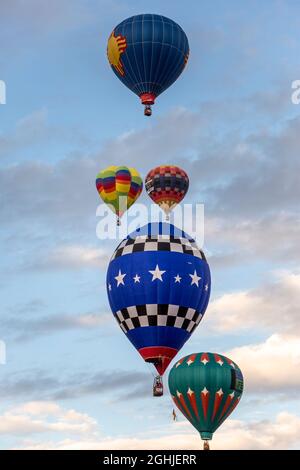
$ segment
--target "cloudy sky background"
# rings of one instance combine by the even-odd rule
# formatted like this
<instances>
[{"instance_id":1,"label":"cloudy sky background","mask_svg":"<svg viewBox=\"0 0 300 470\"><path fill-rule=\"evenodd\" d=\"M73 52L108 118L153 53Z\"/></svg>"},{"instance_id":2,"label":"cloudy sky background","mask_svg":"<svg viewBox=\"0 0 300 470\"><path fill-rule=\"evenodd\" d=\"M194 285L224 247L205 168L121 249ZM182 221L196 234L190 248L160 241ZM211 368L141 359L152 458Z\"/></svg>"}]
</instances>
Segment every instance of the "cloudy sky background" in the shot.
<instances>
[{"instance_id":1,"label":"cloudy sky background","mask_svg":"<svg viewBox=\"0 0 300 470\"><path fill-rule=\"evenodd\" d=\"M117 244L96 239L98 197L94 187L95 174L108 164L136 166L144 177L153 165L173 163L183 167L190 175L190 190L185 202L205 203L205 249L212 272L212 298L204 320L178 356L205 350L228 354L244 371L246 386L240 406L215 435L213 448L299 448L300 444L300 326L299 173L300 106L291 104L291 81L299 79L300 7L298 0L237 1L233 0L193 1L184 6L182 1L151 1L151 12L165 14L181 24L189 37L191 52L189 65L177 83L158 99L152 119L144 119L138 99L119 82L106 63L106 40L113 27L126 17L149 10L149 2L122 0L2 0L0 34L0 79L7 83L7 104L0 106L0 225L1 254L0 291L1 298L0 339L6 343L7 363L0 366L0 448L196 448L200 446L198 434L181 416L176 424L171 421L172 406L168 393L158 401L151 397L152 375L112 318L106 296L104 280L108 257ZM140 201L148 203L144 194Z\"/></svg>"}]
</instances>

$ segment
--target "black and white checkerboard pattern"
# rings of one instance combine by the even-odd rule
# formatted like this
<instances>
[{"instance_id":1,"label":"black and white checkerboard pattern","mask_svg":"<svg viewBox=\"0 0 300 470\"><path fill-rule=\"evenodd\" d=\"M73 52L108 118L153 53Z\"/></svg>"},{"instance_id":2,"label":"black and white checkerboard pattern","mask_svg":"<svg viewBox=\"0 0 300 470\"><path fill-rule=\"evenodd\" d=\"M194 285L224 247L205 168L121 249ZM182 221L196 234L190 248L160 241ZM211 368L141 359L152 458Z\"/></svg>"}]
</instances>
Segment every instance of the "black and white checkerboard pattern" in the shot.
<instances>
[{"instance_id":1,"label":"black and white checkerboard pattern","mask_svg":"<svg viewBox=\"0 0 300 470\"><path fill-rule=\"evenodd\" d=\"M169 326L184 329L191 334L200 322L203 315L194 309L176 305L164 304L147 304L145 305L140 305L124 308L116 312L115 316L121 328L125 333L130 330L140 327L155 326Z\"/></svg>"},{"instance_id":2,"label":"black and white checkerboard pattern","mask_svg":"<svg viewBox=\"0 0 300 470\"><path fill-rule=\"evenodd\" d=\"M177 237L166 235L158 235L149 237L145 235L142 235L135 238L129 238L122 241L117 248L112 256L111 261L118 257L136 252L153 251L168 251L189 254L201 259L206 260L204 254L197 246L194 240L181 237Z\"/></svg>"}]
</instances>

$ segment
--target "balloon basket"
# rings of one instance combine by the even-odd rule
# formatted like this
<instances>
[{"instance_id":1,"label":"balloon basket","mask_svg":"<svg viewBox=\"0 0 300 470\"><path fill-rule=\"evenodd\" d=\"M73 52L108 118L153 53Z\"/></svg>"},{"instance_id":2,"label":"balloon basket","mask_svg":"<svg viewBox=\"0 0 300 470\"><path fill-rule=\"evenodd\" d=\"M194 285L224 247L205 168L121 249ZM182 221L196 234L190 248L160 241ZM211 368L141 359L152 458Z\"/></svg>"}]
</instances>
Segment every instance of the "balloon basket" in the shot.
<instances>
[{"instance_id":1,"label":"balloon basket","mask_svg":"<svg viewBox=\"0 0 300 470\"><path fill-rule=\"evenodd\" d=\"M144 111L144 115L150 117L152 114L152 110L150 105L146 105Z\"/></svg>"},{"instance_id":2,"label":"balloon basket","mask_svg":"<svg viewBox=\"0 0 300 470\"><path fill-rule=\"evenodd\" d=\"M203 450L206 451L210 450L209 442L210 441L204 440L203 445Z\"/></svg>"},{"instance_id":3,"label":"balloon basket","mask_svg":"<svg viewBox=\"0 0 300 470\"><path fill-rule=\"evenodd\" d=\"M153 385L153 395L154 397L158 397L163 396L163 386L162 377L159 375L155 377Z\"/></svg>"}]
</instances>

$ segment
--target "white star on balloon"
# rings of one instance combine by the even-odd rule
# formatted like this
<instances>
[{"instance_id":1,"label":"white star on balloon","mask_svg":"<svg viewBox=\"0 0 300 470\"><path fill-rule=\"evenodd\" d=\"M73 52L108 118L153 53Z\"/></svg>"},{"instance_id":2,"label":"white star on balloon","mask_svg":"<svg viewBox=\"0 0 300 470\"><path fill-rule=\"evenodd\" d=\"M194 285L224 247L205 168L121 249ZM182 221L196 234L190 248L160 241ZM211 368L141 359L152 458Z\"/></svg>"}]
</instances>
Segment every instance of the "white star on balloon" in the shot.
<instances>
[{"instance_id":1,"label":"white star on balloon","mask_svg":"<svg viewBox=\"0 0 300 470\"><path fill-rule=\"evenodd\" d=\"M205 291L209 291L208 290L209 287L207 283L205 286Z\"/></svg>"},{"instance_id":2,"label":"white star on balloon","mask_svg":"<svg viewBox=\"0 0 300 470\"><path fill-rule=\"evenodd\" d=\"M175 283L180 283L181 279L182 279L179 275L178 273L174 278L175 279Z\"/></svg>"},{"instance_id":3,"label":"white star on balloon","mask_svg":"<svg viewBox=\"0 0 300 470\"><path fill-rule=\"evenodd\" d=\"M206 396L209 392L205 386L201 392L202 394Z\"/></svg>"},{"instance_id":4,"label":"white star on balloon","mask_svg":"<svg viewBox=\"0 0 300 470\"><path fill-rule=\"evenodd\" d=\"M134 279L134 283L140 283L140 277L137 273L134 278L132 279Z\"/></svg>"},{"instance_id":5,"label":"white star on balloon","mask_svg":"<svg viewBox=\"0 0 300 470\"><path fill-rule=\"evenodd\" d=\"M119 275L115 277L115 278L117 282L117 286L118 288L120 284L124 285L124 278L126 275L126 273L122 274L120 269L118 274Z\"/></svg>"},{"instance_id":6,"label":"white star on balloon","mask_svg":"<svg viewBox=\"0 0 300 470\"><path fill-rule=\"evenodd\" d=\"M112 287L110 283L108 286L109 291L113 290L112 289Z\"/></svg>"},{"instance_id":7,"label":"white star on balloon","mask_svg":"<svg viewBox=\"0 0 300 470\"><path fill-rule=\"evenodd\" d=\"M195 284L195 286L196 284L198 288L199 286L199 280L202 278L197 274L196 270L194 270L194 274L189 274L189 275L192 279L191 285Z\"/></svg>"},{"instance_id":8,"label":"white star on balloon","mask_svg":"<svg viewBox=\"0 0 300 470\"><path fill-rule=\"evenodd\" d=\"M160 270L158 265L157 263L155 270L149 270L149 271L152 275L152 281L154 281L156 279L161 280L159 281L163 282L162 275L167 271Z\"/></svg>"}]
</instances>

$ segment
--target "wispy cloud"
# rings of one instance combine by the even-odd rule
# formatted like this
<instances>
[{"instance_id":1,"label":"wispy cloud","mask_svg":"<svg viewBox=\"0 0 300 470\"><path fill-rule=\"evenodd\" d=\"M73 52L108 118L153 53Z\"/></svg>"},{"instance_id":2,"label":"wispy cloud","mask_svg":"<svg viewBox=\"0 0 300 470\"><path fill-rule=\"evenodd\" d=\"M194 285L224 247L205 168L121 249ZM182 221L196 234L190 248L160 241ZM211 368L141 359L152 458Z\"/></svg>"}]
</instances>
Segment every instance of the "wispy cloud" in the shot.
<instances>
[{"instance_id":1,"label":"wispy cloud","mask_svg":"<svg viewBox=\"0 0 300 470\"><path fill-rule=\"evenodd\" d=\"M44 400L66 400L86 397L96 395L103 397L104 393L114 390L114 400L124 399L129 400L135 400L147 396L151 397L151 376L146 373L122 370L104 371L94 374L83 372L74 374L61 379L46 372L41 370L32 370L28 371L20 372L16 375L12 375L4 382L0 386L0 396L5 399L14 401L43 399Z\"/></svg>"},{"instance_id":2,"label":"wispy cloud","mask_svg":"<svg viewBox=\"0 0 300 470\"><path fill-rule=\"evenodd\" d=\"M33 260L31 264L24 265L24 269L37 270L71 270L89 268L95 267L99 269L104 268L107 266L110 256L106 251L100 248L76 245L62 245L64 246L59 246L52 249Z\"/></svg>"},{"instance_id":3,"label":"wispy cloud","mask_svg":"<svg viewBox=\"0 0 300 470\"><path fill-rule=\"evenodd\" d=\"M12 316L5 319L0 323L2 327L2 331L5 331L18 341L30 341L43 335L46 335L75 330L82 330L87 329L94 330L95 328L99 328L112 322L112 315L107 313L91 313L77 314L59 314L44 316L46 315L36 315L26 318L18 316Z\"/></svg>"},{"instance_id":4,"label":"wispy cloud","mask_svg":"<svg viewBox=\"0 0 300 470\"><path fill-rule=\"evenodd\" d=\"M206 217L205 222L205 240L211 250L210 257L210 261L212 269L217 268L232 267L238 265L243 265L247 262L254 264L266 261L273 263L284 262L284 265L297 268L300 260L300 253L298 249L297 250L300 226L300 219L298 211L290 212L287 210L272 214L261 215L250 217L236 217L235 220L225 217Z\"/></svg>"}]
</instances>

